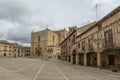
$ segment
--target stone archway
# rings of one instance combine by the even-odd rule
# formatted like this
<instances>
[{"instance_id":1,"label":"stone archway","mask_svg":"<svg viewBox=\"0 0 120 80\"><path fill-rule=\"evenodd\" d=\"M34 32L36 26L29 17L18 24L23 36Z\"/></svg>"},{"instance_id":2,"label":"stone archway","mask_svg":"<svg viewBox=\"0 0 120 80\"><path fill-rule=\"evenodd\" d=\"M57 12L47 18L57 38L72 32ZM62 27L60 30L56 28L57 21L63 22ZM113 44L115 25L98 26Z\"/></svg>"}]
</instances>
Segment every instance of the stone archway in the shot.
<instances>
[{"instance_id":1,"label":"stone archway","mask_svg":"<svg viewBox=\"0 0 120 80\"><path fill-rule=\"evenodd\" d=\"M97 67L97 53L93 52L89 52L91 53L87 53L87 66L96 67Z\"/></svg>"},{"instance_id":2,"label":"stone archway","mask_svg":"<svg viewBox=\"0 0 120 80\"><path fill-rule=\"evenodd\" d=\"M41 57L42 55L42 48L41 47L37 47L35 50L35 53L37 57Z\"/></svg>"}]
</instances>

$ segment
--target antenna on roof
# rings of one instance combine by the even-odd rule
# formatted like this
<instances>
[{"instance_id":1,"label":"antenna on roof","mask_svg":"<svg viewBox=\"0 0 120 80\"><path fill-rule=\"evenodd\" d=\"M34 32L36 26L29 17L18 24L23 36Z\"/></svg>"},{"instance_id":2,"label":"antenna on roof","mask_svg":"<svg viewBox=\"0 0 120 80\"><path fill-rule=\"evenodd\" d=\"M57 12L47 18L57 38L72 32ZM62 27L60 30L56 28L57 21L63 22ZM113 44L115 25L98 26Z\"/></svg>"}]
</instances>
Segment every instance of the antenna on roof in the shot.
<instances>
[{"instance_id":1,"label":"antenna on roof","mask_svg":"<svg viewBox=\"0 0 120 80\"><path fill-rule=\"evenodd\" d=\"M98 4L96 4L95 8L96 6L96 21L98 21Z\"/></svg>"}]
</instances>

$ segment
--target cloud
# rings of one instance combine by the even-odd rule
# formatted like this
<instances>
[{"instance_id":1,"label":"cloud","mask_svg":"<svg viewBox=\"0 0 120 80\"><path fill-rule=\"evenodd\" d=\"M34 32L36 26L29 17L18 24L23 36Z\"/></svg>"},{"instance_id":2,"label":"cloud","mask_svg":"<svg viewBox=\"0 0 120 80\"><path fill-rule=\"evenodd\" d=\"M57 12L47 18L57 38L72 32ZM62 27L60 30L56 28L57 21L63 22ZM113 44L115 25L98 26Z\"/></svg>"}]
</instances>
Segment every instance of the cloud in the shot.
<instances>
[{"instance_id":1,"label":"cloud","mask_svg":"<svg viewBox=\"0 0 120 80\"><path fill-rule=\"evenodd\" d=\"M44 29L48 26L50 29L55 30L66 28L75 25L80 26L89 22L87 21L92 21L96 20L95 11L95 5L98 4L98 18L100 19L104 16L109 12L115 8L120 4L120 0L109 0L111 1L103 0L0 0L0 39L5 39L18 42L22 44L30 44L30 36L32 31L38 31Z\"/></svg>"}]
</instances>

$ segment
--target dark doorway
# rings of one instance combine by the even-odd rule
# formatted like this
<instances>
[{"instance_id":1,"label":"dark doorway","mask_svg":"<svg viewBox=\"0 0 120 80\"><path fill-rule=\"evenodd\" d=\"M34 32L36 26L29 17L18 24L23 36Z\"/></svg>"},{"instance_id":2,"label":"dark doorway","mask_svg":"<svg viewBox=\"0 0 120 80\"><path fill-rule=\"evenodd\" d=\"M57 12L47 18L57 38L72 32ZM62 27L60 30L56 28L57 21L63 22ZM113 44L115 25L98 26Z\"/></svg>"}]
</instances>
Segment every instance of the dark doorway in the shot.
<instances>
[{"instance_id":1,"label":"dark doorway","mask_svg":"<svg viewBox=\"0 0 120 80\"><path fill-rule=\"evenodd\" d=\"M4 53L4 56L6 56L6 53Z\"/></svg>"},{"instance_id":2,"label":"dark doorway","mask_svg":"<svg viewBox=\"0 0 120 80\"><path fill-rule=\"evenodd\" d=\"M14 58L16 58L16 54L14 54Z\"/></svg>"},{"instance_id":3,"label":"dark doorway","mask_svg":"<svg viewBox=\"0 0 120 80\"><path fill-rule=\"evenodd\" d=\"M18 57L20 57L20 54L18 52Z\"/></svg>"},{"instance_id":4,"label":"dark doorway","mask_svg":"<svg viewBox=\"0 0 120 80\"><path fill-rule=\"evenodd\" d=\"M38 58L40 56L40 52L38 51L37 55L38 53Z\"/></svg>"},{"instance_id":5,"label":"dark doorway","mask_svg":"<svg viewBox=\"0 0 120 80\"><path fill-rule=\"evenodd\" d=\"M69 55L69 62L71 62L71 57Z\"/></svg>"},{"instance_id":6,"label":"dark doorway","mask_svg":"<svg viewBox=\"0 0 120 80\"><path fill-rule=\"evenodd\" d=\"M73 56L73 64L77 63L76 62L76 50L73 50L72 54Z\"/></svg>"},{"instance_id":7,"label":"dark doorway","mask_svg":"<svg viewBox=\"0 0 120 80\"><path fill-rule=\"evenodd\" d=\"M87 66L91 66L91 54L89 54L91 53L87 54Z\"/></svg>"},{"instance_id":8,"label":"dark doorway","mask_svg":"<svg viewBox=\"0 0 120 80\"><path fill-rule=\"evenodd\" d=\"M77 63L76 62L76 56L77 55L73 54L73 64Z\"/></svg>"},{"instance_id":9,"label":"dark doorway","mask_svg":"<svg viewBox=\"0 0 120 80\"><path fill-rule=\"evenodd\" d=\"M111 66L115 65L114 64L114 55L109 55L108 57L110 67Z\"/></svg>"},{"instance_id":10,"label":"dark doorway","mask_svg":"<svg viewBox=\"0 0 120 80\"><path fill-rule=\"evenodd\" d=\"M81 54L79 56L79 63L82 67L84 64L84 56L85 55Z\"/></svg>"},{"instance_id":11,"label":"dark doorway","mask_svg":"<svg viewBox=\"0 0 120 80\"><path fill-rule=\"evenodd\" d=\"M67 55L66 57L66 62L67 60Z\"/></svg>"},{"instance_id":12,"label":"dark doorway","mask_svg":"<svg viewBox=\"0 0 120 80\"><path fill-rule=\"evenodd\" d=\"M21 57L23 57L23 54L21 54Z\"/></svg>"}]
</instances>

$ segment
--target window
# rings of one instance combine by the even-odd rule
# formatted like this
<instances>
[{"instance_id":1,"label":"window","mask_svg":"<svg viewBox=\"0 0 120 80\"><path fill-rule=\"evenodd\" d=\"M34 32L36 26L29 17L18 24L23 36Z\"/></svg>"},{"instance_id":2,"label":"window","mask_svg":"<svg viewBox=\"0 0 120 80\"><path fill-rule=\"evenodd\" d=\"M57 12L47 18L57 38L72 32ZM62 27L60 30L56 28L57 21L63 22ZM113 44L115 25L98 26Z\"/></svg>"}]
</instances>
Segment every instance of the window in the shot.
<instances>
[{"instance_id":1,"label":"window","mask_svg":"<svg viewBox=\"0 0 120 80\"><path fill-rule=\"evenodd\" d=\"M53 43L54 41L54 35L53 37Z\"/></svg>"},{"instance_id":2,"label":"window","mask_svg":"<svg viewBox=\"0 0 120 80\"><path fill-rule=\"evenodd\" d=\"M112 30L109 30L104 33L105 37L105 46L108 46L113 45L113 39Z\"/></svg>"},{"instance_id":3,"label":"window","mask_svg":"<svg viewBox=\"0 0 120 80\"><path fill-rule=\"evenodd\" d=\"M70 37L69 39L69 44L70 42Z\"/></svg>"},{"instance_id":4,"label":"window","mask_svg":"<svg viewBox=\"0 0 120 80\"><path fill-rule=\"evenodd\" d=\"M9 48L12 48L10 45Z\"/></svg>"},{"instance_id":5,"label":"window","mask_svg":"<svg viewBox=\"0 0 120 80\"><path fill-rule=\"evenodd\" d=\"M82 50L85 50L85 41L83 41L82 44Z\"/></svg>"},{"instance_id":6,"label":"window","mask_svg":"<svg viewBox=\"0 0 120 80\"><path fill-rule=\"evenodd\" d=\"M7 49L7 46L5 44L4 49Z\"/></svg>"},{"instance_id":7,"label":"window","mask_svg":"<svg viewBox=\"0 0 120 80\"><path fill-rule=\"evenodd\" d=\"M20 53L20 50L18 50L18 53Z\"/></svg>"},{"instance_id":8,"label":"window","mask_svg":"<svg viewBox=\"0 0 120 80\"><path fill-rule=\"evenodd\" d=\"M80 48L80 43L78 43L78 48Z\"/></svg>"},{"instance_id":9,"label":"window","mask_svg":"<svg viewBox=\"0 0 120 80\"><path fill-rule=\"evenodd\" d=\"M93 39L90 39L88 40L89 44L89 49L93 49Z\"/></svg>"},{"instance_id":10,"label":"window","mask_svg":"<svg viewBox=\"0 0 120 80\"><path fill-rule=\"evenodd\" d=\"M38 36L38 41L40 41L40 36Z\"/></svg>"},{"instance_id":11,"label":"window","mask_svg":"<svg viewBox=\"0 0 120 80\"><path fill-rule=\"evenodd\" d=\"M75 42L75 35L73 35L73 42Z\"/></svg>"},{"instance_id":12,"label":"window","mask_svg":"<svg viewBox=\"0 0 120 80\"><path fill-rule=\"evenodd\" d=\"M5 48L7 48L6 44L4 47Z\"/></svg>"},{"instance_id":13,"label":"window","mask_svg":"<svg viewBox=\"0 0 120 80\"><path fill-rule=\"evenodd\" d=\"M53 50L52 48L48 48L47 51L48 52L50 53L54 51Z\"/></svg>"},{"instance_id":14,"label":"window","mask_svg":"<svg viewBox=\"0 0 120 80\"><path fill-rule=\"evenodd\" d=\"M67 48L67 42L66 40L66 45L65 45Z\"/></svg>"},{"instance_id":15,"label":"window","mask_svg":"<svg viewBox=\"0 0 120 80\"><path fill-rule=\"evenodd\" d=\"M6 56L6 53L4 53L4 56Z\"/></svg>"},{"instance_id":16,"label":"window","mask_svg":"<svg viewBox=\"0 0 120 80\"><path fill-rule=\"evenodd\" d=\"M8 51L11 52L11 49Z\"/></svg>"},{"instance_id":17,"label":"window","mask_svg":"<svg viewBox=\"0 0 120 80\"><path fill-rule=\"evenodd\" d=\"M4 52L7 52L7 49L4 49Z\"/></svg>"}]
</instances>

